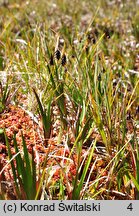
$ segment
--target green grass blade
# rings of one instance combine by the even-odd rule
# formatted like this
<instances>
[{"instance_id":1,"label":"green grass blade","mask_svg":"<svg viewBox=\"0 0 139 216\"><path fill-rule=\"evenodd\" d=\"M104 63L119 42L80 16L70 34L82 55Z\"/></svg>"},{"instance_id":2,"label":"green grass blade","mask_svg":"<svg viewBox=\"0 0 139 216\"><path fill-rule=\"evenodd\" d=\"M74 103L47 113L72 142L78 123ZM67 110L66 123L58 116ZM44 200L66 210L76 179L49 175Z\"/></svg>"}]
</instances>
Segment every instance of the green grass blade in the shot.
<instances>
[{"instance_id":1,"label":"green grass blade","mask_svg":"<svg viewBox=\"0 0 139 216\"><path fill-rule=\"evenodd\" d=\"M137 198L139 201L139 184L132 174L130 172L129 175L135 186L138 192L137 193Z\"/></svg>"},{"instance_id":2,"label":"green grass blade","mask_svg":"<svg viewBox=\"0 0 139 216\"><path fill-rule=\"evenodd\" d=\"M5 131L4 130L4 134L7 148L8 148L8 155L10 160L11 160L11 166L14 180L15 184L15 187L16 193L18 197L19 199L20 197L20 190L18 184L18 177L16 173L16 167L13 161L13 160L10 159L12 159L12 155L10 145L8 139L8 138Z\"/></svg>"},{"instance_id":3,"label":"green grass blade","mask_svg":"<svg viewBox=\"0 0 139 216\"><path fill-rule=\"evenodd\" d=\"M22 137L23 149L24 155L25 169L23 170L24 174L25 176L26 174L26 178L25 180L23 179L24 180L23 183L25 191L26 191L27 199L32 199L32 172L31 165L29 157L29 155L26 144L25 140L23 136L23 135L22 133Z\"/></svg>"},{"instance_id":4,"label":"green grass blade","mask_svg":"<svg viewBox=\"0 0 139 216\"><path fill-rule=\"evenodd\" d=\"M74 192L72 196L72 199L78 199L76 200L80 199L80 195L83 185L87 172L92 158L94 151L96 143L96 139L93 144L93 146L91 150L87 160L84 168L83 171L79 184Z\"/></svg>"},{"instance_id":5,"label":"green grass blade","mask_svg":"<svg viewBox=\"0 0 139 216\"><path fill-rule=\"evenodd\" d=\"M32 164L31 162L32 170L32 199L34 199L36 195L36 179L37 175L36 168L36 164L34 160L35 160L35 154L33 148L32 149Z\"/></svg>"},{"instance_id":6,"label":"green grass blade","mask_svg":"<svg viewBox=\"0 0 139 216\"><path fill-rule=\"evenodd\" d=\"M23 159L22 161L21 154L18 154L16 158L16 168L19 176L22 175L22 177L25 181L26 177L25 175L22 174L24 173L23 170L25 169ZM16 135L14 133L13 142L16 153L19 153L19 149L18 148L16 139Z\"/></svg>"},{"instance_id":7,"label":"green grass blade","mask_svg":"<svg viewBox=\"0 0 139 216\"><path fill-rule=\"evenodd\" d=\"M51 123L51 99L50 102L48 104L48 113L46 116L46 111L45 111L41 102L37 93L35 89L33 87L33 91L35 95L39 108L40 113L42 118L43 127L44 129L44 133L45 139L48 139L50 135Z\"/></svg>"}]
</instances>

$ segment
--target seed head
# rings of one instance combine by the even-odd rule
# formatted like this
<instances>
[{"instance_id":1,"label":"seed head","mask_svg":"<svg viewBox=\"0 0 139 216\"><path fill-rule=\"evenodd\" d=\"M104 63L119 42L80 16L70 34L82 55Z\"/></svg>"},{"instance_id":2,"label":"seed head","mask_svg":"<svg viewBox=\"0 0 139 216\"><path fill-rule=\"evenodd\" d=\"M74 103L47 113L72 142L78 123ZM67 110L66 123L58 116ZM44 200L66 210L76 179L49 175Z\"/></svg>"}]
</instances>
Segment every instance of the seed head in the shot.
<instances>
[{"instance_id":1,"label":"seed head","mask_svg":"<svg viewBox=\"0 0 139 216\"><path fill-rule=\"evenodd\" d=\"M99 74L98 77L98 81L101 81L101 74Z\"/></svg>"},{"instance_id":2,"label":"seed head","mask_svg":"<svg viewBox=\"0 0 139 216\"><path fill-rule=\"evenodd\" d=\"M67 62L67 59L65 54L63 54L61 61L62 66L65 66Z\"/></svg>"},{"instance_id":3,"label":"seed head","mask_svg":"<svg viewBox=\"0 0 139 216\"><path fill-rule=\"evenodd\" d=\"M50 65L54 65L54 61L53 56L51 53L49 64L50 62Z\"/></svg>"},{"instance_id":4,"label":"seed head","mask_svg":"<svg viewBox=\"0 0 139 216\"><path fill-rule=\"evenodd\" d=\"M127 120L130 120L131 118L131 113L129 111L127 114Z\"/></svg>"},{"instance_id":5,"label":"seed head","mask_svg":"<svg viewBox=\"0 0 139 216\"><path fill-rule=\"evenodd\" d=\"M61 53L59 49L58 48L55 52L55 57L58 61L61 57Z\"/></svg>"},{"instance_id":6,"label":"seed head","mask_svg":"<svg viewBox=\"0 0 139 216\"><path fill-rule=\"evenodd\" d=\"M85 49L86 54L90 53L89 52L89 46L87 45L86 44Z\"/></svg>"},{"instance_id":7,"label":"seed head","mask_svg":"<svg viewBox=\"0 0 139 216\"><path fill-rule=\"evenodd\" d=\"M139 104L136 109L136 114L138 114L139 112Z\"/></svg>"}]
</instances>

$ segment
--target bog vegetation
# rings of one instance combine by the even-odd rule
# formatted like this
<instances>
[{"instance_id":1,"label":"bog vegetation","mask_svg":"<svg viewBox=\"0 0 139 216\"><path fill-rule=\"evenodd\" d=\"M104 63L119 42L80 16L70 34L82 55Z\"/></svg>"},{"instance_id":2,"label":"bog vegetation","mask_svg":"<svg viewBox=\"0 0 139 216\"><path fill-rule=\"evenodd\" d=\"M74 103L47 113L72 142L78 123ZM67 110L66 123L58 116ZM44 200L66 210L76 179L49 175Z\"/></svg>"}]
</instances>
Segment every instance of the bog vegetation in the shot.
<instances>
[{"instance_id":1,"label":"bog vegetation","mask_svg":"<svg viewBox=\"0 0 139 216\"><path fill-rule=\"evenodd\" d=\"M74 0L39 0L26 1L22 0L0 0L0 7L0 199L109 199L139 199L139 0L134 0L84 0L80 1Z\"/></svg>"}]
</instances>

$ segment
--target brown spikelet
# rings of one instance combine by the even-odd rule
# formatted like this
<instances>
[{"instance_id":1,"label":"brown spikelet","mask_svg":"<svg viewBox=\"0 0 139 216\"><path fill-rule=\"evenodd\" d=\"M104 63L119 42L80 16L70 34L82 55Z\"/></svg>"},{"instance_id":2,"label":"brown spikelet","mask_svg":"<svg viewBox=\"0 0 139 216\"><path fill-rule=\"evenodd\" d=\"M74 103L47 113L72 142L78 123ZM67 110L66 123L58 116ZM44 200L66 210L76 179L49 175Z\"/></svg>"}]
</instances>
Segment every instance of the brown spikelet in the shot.
<instances>
[{"instance_id":1,"label":"brown spikelet","mask_svg":"<svg viewBox=\"0 0 139 216\"><path fill-rule=\"evenodd\" d=\"M101 81L101 74L98 74L98 81Z\"/></svg>"},{"instance_id":2,"label":"brown spikelet","mask_svg":"<svg viewBox=\"0 0 139 216\"><path fill-rule=\"evenodd\" d=\"M67 62L67 59L65 54L63 54L61 61L62 66L65 66Z\"/></svg>"},{"instance_id":3,"label":"brown spikelet","mask_svg":"<svg viewBox=\"0 0 139 216\"><path fill-rule=\"evenodd\" d=\"M49 63L50 63L51 66L55 64L54 63L53 55L51 54Z\"/></svg>"},{"instance_id":4,"label":"brown spikelet","mask_svg":"<svg viewBox=\"0 0 139 216\"><path fill-rule=\"evenodd\" d=\"M58 48L55 52L55 57L58 61L61 57L61 53L59 49Z\"/></svg>"}]
</instances>

